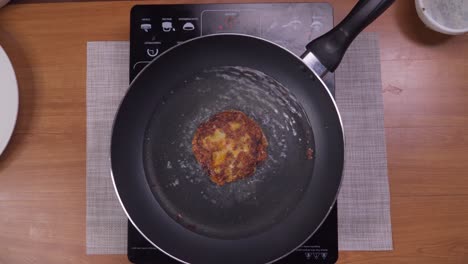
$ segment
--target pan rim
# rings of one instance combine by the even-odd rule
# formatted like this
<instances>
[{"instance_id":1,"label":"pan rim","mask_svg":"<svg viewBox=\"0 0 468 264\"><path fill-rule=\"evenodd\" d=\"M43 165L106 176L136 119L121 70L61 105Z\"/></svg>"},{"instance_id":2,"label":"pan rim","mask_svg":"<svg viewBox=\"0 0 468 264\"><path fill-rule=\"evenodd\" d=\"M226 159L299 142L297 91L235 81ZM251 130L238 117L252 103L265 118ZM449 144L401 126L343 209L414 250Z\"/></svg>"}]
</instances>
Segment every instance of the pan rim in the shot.
<instances>
[{"instance_id":1,"label":"pan rim","mask_svg":"<svg viewBox=\"0 0 468 264\"><path fill-rule=\"evenodd\" d=\"M326 92L333 105L338 118L342 136L343 144L343 165L341 170L339 184L332 203L322 219L315 229L307 236L305 240L300 243L295 247L281 256L267 262L267 264L276 262L295 251L314 235L327 218L335 205L342 186L344 166L346 162L345 155L346 143L343 123L339 109L333 96L321 77L308 65L298 56L287 49L269 40L259 37L246 34L236 33L219 33L215 34L206 35L193 38L169 48L145 66L135 77L130 83L126 92L120 101L112 125L112 131L114 131L115 126L118 113L128 93L138 79L141 74L145 72L145 70L165 54L177 48L193 41L196 41L200 39L215 38L219 36L229 36L244 37L266 42L277 47L288 53L295 58L302 64L306 66L315 76L316 79L321 83L321 87L326 90ZM161 248L147 237L140 229L133 220L127 210L120 196L115 180L112 164L112 144L110 144L109 154L110 170L114 190L124 212L128 219L139 233L152 245L168 256L182 263L191 263L180 259L172 255ZM112 132L110 140L112 141Z\"/></svg>"}]
</instances>

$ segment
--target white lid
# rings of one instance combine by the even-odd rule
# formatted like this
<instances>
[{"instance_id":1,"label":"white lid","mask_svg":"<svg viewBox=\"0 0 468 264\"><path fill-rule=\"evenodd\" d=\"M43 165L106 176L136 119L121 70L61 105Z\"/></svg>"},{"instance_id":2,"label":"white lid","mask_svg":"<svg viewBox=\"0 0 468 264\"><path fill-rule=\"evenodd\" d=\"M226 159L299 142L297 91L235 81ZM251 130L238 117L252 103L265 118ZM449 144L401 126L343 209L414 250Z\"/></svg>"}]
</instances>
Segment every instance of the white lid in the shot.
<instances>
[{"instance_id":1,"label":"white lid","mask_svg":"<svg viewBox=\"0 0 468 264\"><path fill-rule=\"evenodd\" d=\"M442 33L453 35L467 33L468 31L468 0L415 0L418 15L423 22L431 29Z\"/></svg>"}]
</instances>

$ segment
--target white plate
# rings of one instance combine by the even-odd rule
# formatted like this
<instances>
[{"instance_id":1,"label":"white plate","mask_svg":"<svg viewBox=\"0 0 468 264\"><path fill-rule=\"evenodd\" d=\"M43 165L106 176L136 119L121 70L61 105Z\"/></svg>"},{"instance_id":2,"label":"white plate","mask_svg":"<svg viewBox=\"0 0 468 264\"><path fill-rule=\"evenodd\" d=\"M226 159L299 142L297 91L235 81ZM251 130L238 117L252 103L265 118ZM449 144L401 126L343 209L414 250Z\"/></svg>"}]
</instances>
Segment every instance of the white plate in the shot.
<instances>
[{"instance_id":1,"label":"white plate","mask_svg":"<svg viewBox=\"0 0 468 264\"><path fill-rule=\"evenodd\" d=\"M9 141L16 123L18 111L19 102L18 95L18 87L16 77L11 63L7 55L0 45L0 156L7 145Z\"/></svg>"}]
</instances>

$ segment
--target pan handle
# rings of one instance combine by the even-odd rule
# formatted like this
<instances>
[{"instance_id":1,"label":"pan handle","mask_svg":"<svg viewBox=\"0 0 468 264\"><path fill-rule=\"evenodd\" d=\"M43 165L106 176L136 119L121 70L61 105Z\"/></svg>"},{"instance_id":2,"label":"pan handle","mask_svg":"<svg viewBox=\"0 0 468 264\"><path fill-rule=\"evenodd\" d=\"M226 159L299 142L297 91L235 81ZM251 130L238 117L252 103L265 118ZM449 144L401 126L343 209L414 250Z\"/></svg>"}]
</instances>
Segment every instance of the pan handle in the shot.
<instances>
[{"instance_id":1,"label":"pan handle","mask_svg":"<svg viewBox=\"0 0 468 264\"><path fill-rule=\"evenodd\" d=\"M346 17L335 27L331 31L312 41L306 46L307 51L302 55L303 61L313 69L321 76L323 76L329 71L333 73L340 63L347 49L351 43L359 33L385 11L396 0L360 0Z\"/></svg>"}]
</instances>

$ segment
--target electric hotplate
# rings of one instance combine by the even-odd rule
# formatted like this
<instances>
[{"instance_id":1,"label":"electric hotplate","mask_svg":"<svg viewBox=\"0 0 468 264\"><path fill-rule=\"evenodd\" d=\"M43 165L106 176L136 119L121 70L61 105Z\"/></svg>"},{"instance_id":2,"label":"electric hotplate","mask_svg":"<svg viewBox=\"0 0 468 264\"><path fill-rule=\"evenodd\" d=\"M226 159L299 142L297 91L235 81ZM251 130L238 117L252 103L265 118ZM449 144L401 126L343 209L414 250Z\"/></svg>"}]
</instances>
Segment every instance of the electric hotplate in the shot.
<instances>
[{"instance_id":1,"label":"electric hotplate","mask_svg":"<svg viewBox=\"0 0 468 264\"><path fill-rule=\"evenodd\" d=\"M325 33L333 27L333 9L328 3L254 3L252 4L207 4L185 5L137 5L131 10L130 41L130 80L133 80L144 67L168 48L193 38L206 35L220 33L235 33L252 35L266 39L284 47L299 56L305 51L305 45L310 41ZM276 263L315 264L324 264L335 263L338 257L337 211L336 205L317 232L303 245ZM151 263L179 263L152 246L129 222L128 227L128 259L136 264ZM334 93L334 74L328 74L324 80L333 95Z\"/></svg>"}]
</instances>

